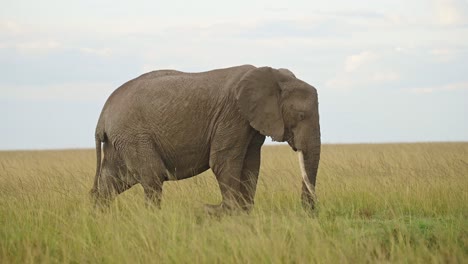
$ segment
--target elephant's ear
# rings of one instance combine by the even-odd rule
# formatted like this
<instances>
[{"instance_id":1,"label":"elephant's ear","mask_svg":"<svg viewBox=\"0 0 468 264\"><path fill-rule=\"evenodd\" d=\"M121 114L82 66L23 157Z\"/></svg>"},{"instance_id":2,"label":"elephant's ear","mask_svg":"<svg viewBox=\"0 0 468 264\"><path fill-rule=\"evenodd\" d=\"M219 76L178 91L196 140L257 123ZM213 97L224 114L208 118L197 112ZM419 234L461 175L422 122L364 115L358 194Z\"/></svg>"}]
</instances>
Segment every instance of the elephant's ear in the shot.
<instances>
[{"instance_id":1,"label":"elephant's ear","mask_svg":"<svg viewBox=\"0 0 468 264\"><path fill-rule=\"evenodd\" d=\"M276 141L283 141L284 133L284 124L279 105L279 99L281 90L277 80L277 74L275 74L275 70L269 67L259 67L261 68L252 69L243 76L238 85L236 99L241 113L249 122L252 127L257 130L263 135L270 136Z\"/></svg>"}]
</instances>

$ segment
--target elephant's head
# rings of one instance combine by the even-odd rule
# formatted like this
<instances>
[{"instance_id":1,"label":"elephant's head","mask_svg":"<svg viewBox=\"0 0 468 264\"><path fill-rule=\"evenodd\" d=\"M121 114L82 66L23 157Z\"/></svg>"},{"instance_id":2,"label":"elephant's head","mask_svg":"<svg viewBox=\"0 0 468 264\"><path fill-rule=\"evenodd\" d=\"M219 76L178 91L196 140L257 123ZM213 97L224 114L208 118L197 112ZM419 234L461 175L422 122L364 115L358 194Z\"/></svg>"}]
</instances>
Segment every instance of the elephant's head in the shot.
<instances>
[{"instance_id":1,"label":"elephant's head","mask_svg":"<svg viewBox=\"0 0 468 264\"><path fill-rule=\"evenodd\" d=\"M287 141L294 151L298 152L300 166L303 179L302 194L303 205L308 208L313 208L315 200L315 185L319 162L321 145L317 92L315 88L303 81L298 79L289 70L283 69L278 70L268 67L259 67L251 70L244 75L239 83L236 98L240 111L249 122L252 127L264 135L272 137L273 140L282 142Z\"/></svg>"}]
</instances>

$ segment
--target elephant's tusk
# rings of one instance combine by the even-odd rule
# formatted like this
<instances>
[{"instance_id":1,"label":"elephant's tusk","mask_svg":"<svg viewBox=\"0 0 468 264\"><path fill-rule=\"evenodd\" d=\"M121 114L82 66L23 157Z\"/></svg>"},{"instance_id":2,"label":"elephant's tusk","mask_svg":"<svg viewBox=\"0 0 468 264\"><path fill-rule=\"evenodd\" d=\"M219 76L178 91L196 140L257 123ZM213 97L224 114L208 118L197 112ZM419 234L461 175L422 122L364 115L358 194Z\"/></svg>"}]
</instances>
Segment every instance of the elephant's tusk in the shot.
<instances>
[{"instance_id":1,"label":"elephant's tusk","mask_svg":"<svg viewBox=\"0 0 468 264\"><path fill-rule=\"evenodd\" d=\"M302 176L304 184L305 184L311 195L312 193L312 196L315 192L314 189L315 189L313 185L311 183L307 175L305 168L304 161L304 157L302 151L298 151L298 158Z\"/></svg>"}]
</instances>

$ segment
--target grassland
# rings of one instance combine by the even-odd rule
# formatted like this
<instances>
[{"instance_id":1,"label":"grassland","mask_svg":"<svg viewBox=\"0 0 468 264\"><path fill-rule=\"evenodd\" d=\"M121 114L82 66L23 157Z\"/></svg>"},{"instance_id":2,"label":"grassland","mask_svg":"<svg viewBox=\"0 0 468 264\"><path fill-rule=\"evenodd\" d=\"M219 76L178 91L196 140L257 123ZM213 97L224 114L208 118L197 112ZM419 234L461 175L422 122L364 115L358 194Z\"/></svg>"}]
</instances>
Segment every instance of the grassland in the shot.
<instances>
[{"instance_id":1,"label":"grassland","mask_svg":"<svg viewBox=\"0 0 468 264\"><path fill-rule=\"evenodd\" d=\"M254 211L250 215L239 214L217 218L207 216L203 210L203 203L217 203L220 199L218 188L211 172L187 180L165 184L162 209L156 210L145 206L142 188L138 185L117 198L109 211L104 213L93 210L88 194L94 175L95 155L93 150L10 152L0 152L0 263L286 263L363 263L367 262L440 263L468 263L468 143L434 143L424 144L324 145L317 186L319 201L317 213L311 217L303 211L300 204L300 176L296 155L287 147L263 147L262 167Z\"/></svg>"}]
</instances>

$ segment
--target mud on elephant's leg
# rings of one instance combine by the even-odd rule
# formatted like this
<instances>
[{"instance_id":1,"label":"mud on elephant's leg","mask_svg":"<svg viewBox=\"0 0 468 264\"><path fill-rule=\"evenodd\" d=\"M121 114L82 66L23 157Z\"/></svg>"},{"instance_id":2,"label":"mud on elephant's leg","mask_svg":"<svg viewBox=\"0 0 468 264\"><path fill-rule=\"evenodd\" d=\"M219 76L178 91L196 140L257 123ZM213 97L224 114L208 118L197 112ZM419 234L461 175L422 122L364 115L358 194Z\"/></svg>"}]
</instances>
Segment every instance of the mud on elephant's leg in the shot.
<instances>
[{"instance_id":1,"label":"mud on elephant's leg","mask_svg":"<svg viewBox=\"0 0 468 264\"><path fill-rule=\"evenodd\" d=\"M241 178L241 184L240 189L242 196L241 202L241 206L246 212L250 212L253 207L259 173L260 165L261 146L262 146L266 137L258 133L253 137L246 154L244 160Z\"/></svg>"}]
</instances>

